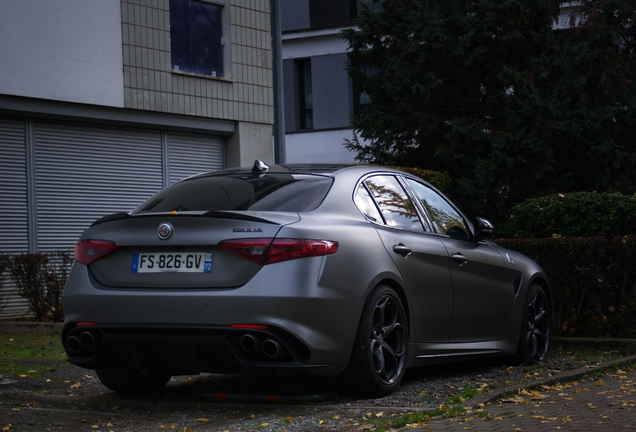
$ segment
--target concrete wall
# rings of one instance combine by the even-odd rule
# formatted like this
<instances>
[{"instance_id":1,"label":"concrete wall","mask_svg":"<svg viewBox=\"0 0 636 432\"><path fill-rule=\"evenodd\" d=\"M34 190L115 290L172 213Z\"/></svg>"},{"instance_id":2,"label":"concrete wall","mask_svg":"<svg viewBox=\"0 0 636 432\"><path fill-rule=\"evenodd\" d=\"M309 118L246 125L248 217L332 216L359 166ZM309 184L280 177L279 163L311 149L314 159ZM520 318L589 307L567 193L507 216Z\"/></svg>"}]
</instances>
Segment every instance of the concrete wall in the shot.
<instances>
[{"instance_id":1,"label":"concrete wall","mask_svg":"<svg viewBox=\"0 0 636 432\"><path fill-rule=\"evenodd\" d=\"M124 107L122 60L121 11L121 0L0 0L0 83L0 94L16 95L55 100L119 107Z\"/></svg>"},{"instance_id":2,"label":"concrete wall","mask_svg":"<svg viewBox=\"0 0 636 432\"><path fill-rule=\"evenodd\" d=\"M343 130L325 131L305 132L290 134L286 134L286 153L287 163L353 163L356 154L348 151L344 146L345 139L353 139L353 133L351 129L341 129Z\"/></svg>"},{"instance_id":3,"label":"concrete wall","mask_svg":"<svg viewBox=\"0 0 636 432\"><path fill-rule=\"evenodd\" d=\"M271 125L267 125L244 122L239 122L235 133L226 140L226 168L245 166L253 166L255 159L260 159L269 164L273 164L274 159L273 144L273 130Z\"/></svg>"}]
</instances>

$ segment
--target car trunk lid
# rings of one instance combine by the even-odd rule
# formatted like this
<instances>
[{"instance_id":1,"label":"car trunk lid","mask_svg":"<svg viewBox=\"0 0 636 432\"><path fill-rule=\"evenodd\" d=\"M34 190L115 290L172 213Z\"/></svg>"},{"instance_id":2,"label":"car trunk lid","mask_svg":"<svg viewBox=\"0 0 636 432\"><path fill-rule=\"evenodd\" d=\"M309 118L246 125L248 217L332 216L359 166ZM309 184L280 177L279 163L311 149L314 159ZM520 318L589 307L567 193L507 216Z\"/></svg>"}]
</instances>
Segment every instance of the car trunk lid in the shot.
<instances>
[{"instance_id":1,"label":"car trunk lid","mask_svg":"<svg viewBox=\"0 0 636 432\"><path fill-rule=\"evenodd\" d=\"M178 214L150 214L135 216L125 215L113 216L97 222L84 233L83 239L111 241L117 245L117 249L90 264L91 273L100 284L107 287L128 288L185 289L208 289L237 287L247 283L263 265L239 256L219 246L222 241L245 239L255 239L260 244L274 238L282 226L296 222L300 219L297 213L283 212L222 212L211 212L185 212Z\"/></svg>"}]
</instances>

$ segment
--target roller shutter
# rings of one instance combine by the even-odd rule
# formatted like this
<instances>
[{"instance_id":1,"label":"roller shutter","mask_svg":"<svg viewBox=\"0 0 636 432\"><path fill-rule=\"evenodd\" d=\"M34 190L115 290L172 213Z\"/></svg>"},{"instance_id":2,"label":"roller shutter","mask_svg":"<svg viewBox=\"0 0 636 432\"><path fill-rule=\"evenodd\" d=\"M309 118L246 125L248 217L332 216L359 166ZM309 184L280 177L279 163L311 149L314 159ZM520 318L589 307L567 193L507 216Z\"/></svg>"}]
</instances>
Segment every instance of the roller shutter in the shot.
<instances>
[{"instance_id":1,"label":"roller shutter","mask_svg":"<svg viewBox=\"0 0 636 432\"><path fill-rule=\"evenodd\" d=\"M28 252L28 224L27 201L27 178L25 136L25 120L18 120L0 119L0 147L1 151L0 164L0 171L2 178L0 185L0 208L2 212L2 228L0 232L0 253L23 253Z\"/></svg>"},{"instance_id":2,"label":"roller shutter","mask_svg":"<svg viewBox=\"0 0 636 432\"><path fill-rule=\"evenodd\" d=\"M160 131L119 130L103 128L36 123L34 134L36 173L38 244L39 251L53 251L63 249L72 249L79 236L93 221L105 215L122 211L130 211L157 192L162 188L162 166L161 135Z\"/></svg>"},{"instance_id":3,"label":"roller shutter","mask_svg":"<svg viewBox=\"0 0 636 432\"><path fill-rule=\"evenodd\" d=\"M202 135L194 135L169 133L169 142L168 146L169 152L169 174L170 184L173 184L184 178L203 172L218 170L224 168L224 163L223 144L220 138Z\"/></svg>"},{"instance_id":4,"label":"roller shutter","mask_svg":"<svg viewBox=\"0 0 636 432\"><path fill-rule=\"evenodd\" d=\"M2 176L0 183L0 209L2 209L2 228L0 232L0 254L27 253L29 245L28 232L27 183L25 124L25 120L15 120L2 118L0 122L0 172ZM18 289L7 271L3 275L3 283L0 289L0 313L5 314L14 314L26 312L28 308L25 300L18 295Z\"/></svg>"}]
</instances>

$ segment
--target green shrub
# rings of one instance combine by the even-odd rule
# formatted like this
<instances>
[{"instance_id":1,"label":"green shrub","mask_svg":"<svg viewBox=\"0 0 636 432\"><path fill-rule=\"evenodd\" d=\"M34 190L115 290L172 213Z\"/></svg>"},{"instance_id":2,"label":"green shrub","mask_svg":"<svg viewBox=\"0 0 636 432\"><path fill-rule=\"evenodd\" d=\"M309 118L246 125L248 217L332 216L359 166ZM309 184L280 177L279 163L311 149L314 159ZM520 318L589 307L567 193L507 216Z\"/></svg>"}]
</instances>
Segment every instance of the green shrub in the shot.
<instances>
[{"instance_id":1,"label":"green shrub","mask_svg":"<svg viewBox=\"0 0 636 432\"><path fill-rule=\"evenodd\" d=\"M528 200L513 207L511 220L516 238L544 238L556 236L569 237L588 237L598 235L611 236L636 235L636 195L629 196L618 193L579 192L567 194L556 194Z\"/></svg>"},{"instance_id":2,"label":"green shrub","mask_svg":"<svg viewBox=\"0 0 636 432\"><path fill-rule=\"evenodd\" d=\"M598 336L633 337L636 326L636 242L636 236L610 237L597 236L589 238L552 238L532 240L521 239L511 240L495 240L502 246L525 254L541 265L549 279L553 297L554 326L555 334L565 336Z\"/></svg>"},{"instance_id":3,"label":"green shrub","mask_svg":"<svg viewBox=\"0 0 636 432\"><path fill-rule=\"evenodd\" d=\"M31 310L39 321L63 321L64 315L61 300L61 296L74 258L69 253L60 251L52 254L39 253L15 255L10 258L10 267L11 275L17 286L19 295L26 299Z\"/></svg>"}]
</instances>

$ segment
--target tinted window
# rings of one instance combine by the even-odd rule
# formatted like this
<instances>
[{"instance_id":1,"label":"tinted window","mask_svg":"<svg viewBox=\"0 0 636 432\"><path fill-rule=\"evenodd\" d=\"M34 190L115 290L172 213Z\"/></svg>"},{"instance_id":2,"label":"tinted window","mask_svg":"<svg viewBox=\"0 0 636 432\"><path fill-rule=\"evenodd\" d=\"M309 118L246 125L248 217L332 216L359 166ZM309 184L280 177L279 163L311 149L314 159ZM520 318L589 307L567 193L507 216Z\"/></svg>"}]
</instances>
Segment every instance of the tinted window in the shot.
<instances>
[{"instance_id":1,"label":"tinted window","mask_svg":"<svg viewBox=\"0 0 636 432\"><path fill-rule=\"evenodd\" d=\"M225 176L204 176L182 181L164 190L135 210L133 214L152 212L234 210L275 211L291 211L296 212L311 211L318 207L326 195L332 183L331 177L291 174L269 174L259 178L249 173Z\"/></svg>"},{"instance_id":2,"label":"tinted window","mask_svg":"<svg viewBox=\"0 0 636 432\"><path fill-rule=\"evenodd\" d=\"M210 75L223 75L223 55L221 19L222 7L214 4L192 0L170 0L170 31L172 67L177 70Z\"/></svg>"},{"instance_id":3,"label":"tinted window","mask_svg":"<svg viewBox=\"0 0 636 432\"><path fill-rule=\"evenodd\" d=\"M364 216L378 223L383 223L382 218L373 200L369 194L366 188L363 184L360 184L356 192L354 199L355 204Z\"/></svg>"},{"instance_id":4,"label":"tinted window","mask_svg":"<svg viewBox=\"0 0 636 432\"><path fill-rule=\"evenodd\" d=\"M391 176L376 176L368 179L364 182L378 205L388 226L398 227L413 230L423 231L424 230L416 210L406 193L395 177Z\"/></svg>"},{"instance_id":5,"label":"tinted window","mask_svg":"<svg viewBox=\"0 0 636 432\"><path fill-rule=\"evenodd\" d=\"M461 238L469 238L468 230L462 216L440 195L432 189L421 183L408 179L406 179L415 194L421 201L428 213L435 228L438 233Z\"/></svg>"}]
</instances>

